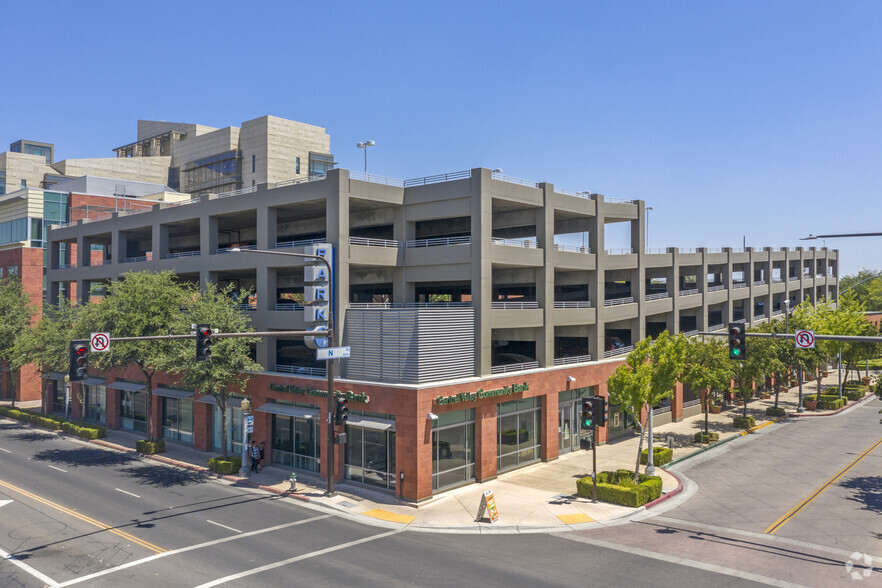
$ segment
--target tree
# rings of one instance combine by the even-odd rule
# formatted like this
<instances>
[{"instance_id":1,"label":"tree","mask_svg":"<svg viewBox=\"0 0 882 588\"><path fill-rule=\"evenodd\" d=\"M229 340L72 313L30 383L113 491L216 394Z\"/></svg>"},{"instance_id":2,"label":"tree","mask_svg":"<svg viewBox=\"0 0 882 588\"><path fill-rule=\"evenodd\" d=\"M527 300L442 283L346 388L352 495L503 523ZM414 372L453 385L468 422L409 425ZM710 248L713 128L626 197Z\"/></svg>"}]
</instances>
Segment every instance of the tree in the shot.
<instances>
[{"instance_id":1,"label":"tree","mask_svg":"<svg viewBox=\"0 0 882 588\"><path fill-rule=\"evenodd\" d=\"M110 332L112 337L135 337L168 335L180 326L181 308L193 298L193 288L179 283L175 274L169 271L157 272L127 272L106 286L106 294L100 302L86 305L83 309L77 330L81 338L85 338L92 332ZM93 362L99 369L126 368L131 364L136 364L143 374L146 382L147 439L151 441L155 439L152 418L153 377L160 365L165 365L172 346L170 341L154 340L114 341L108 351L92 355Z\"/></svg>"},{"instance_id":2,"label":"tree","mask_svg":"<svg viewBox=\"0 0 882 588\"><path fill-rule=\"evenodd\" d=\"M862 303L870 310L882 310L882 271L875 271L866 269L862 269L858 274L844 276L840 281L839 285L841 294L849 293L853 293L856 300Z\"/></svg>"},{"instance_id":3,"label":"tree","mask_svg":"<svg viewBox=\"0 0 882 588\"><path fill-rule=\"evenodd\" d=\"M767 376L772 376L774 380L775 395L774 408L778 409L781 383L789 380L790 373L793 364L792 357L795 347L793 339L783 338L754 338L762 348L760 352L766 363L764 370ZM762 333L782 333L786 330L784 321L775 320L757 325L752 331Z\"/></svg>"},{"instance_id":4,"label":"tree","mask_svg":"<svg viewBox=\"0 0 882 588\"><path fill-rule=\"evenodd\" d=\"M705 428L704 433L707 437L709 426L709 408L711 391L728 388L732 375L732 368L731 363L728 359L726 345L722 340L714 339L703 339L697 337L685 343L685 361L682 379L694 389L700 390L703 409L705 414Z\"/></svg>"},{"instance_id":5,"label":"tree","mask_svg":"<svg viewBox=\"0 0 882 588\"><path fill-rule=\"evenodd\" d=\"M249 372L262 371L262 366L251 359L249 355L250 345L259 341L259 337L212 338L210 359L197 362L195 354L195 343L192 339L176 340L157 367L167 373L180 375L178 383L200 394L212 396L216 400L222 419L222 448L224 460L228 457L226 432L227 428L227 402L232 394L244 390L250 376ZM253 331L249 317L238 309L238 303L231 295L234 288L229 286L220 291L214 283L208 283L204 289L197 293L193 293L187 304L188 313L181 313L174 328L175 332L189 331L191 324L208 324L214 333L237 333Z\"/></svg>"},{"instance_id":6,"label":"tree","mask_svg":"<svg viewBox=\"0 0 882 588\"><path fill-rule=\"evenodd\" d=\"M650 337L638 342L634 349L626 358L626 363L618 368L607 381L610 403L619 405L624 412L632 417L639 428L640 436L633 481L638 482L640 460L648 411L665 399L673 396L673 389L682 374L685 363L685 352L686 340L682 335L672 336L664 330L654 342Z\"/></svg>"},{"instance_id":7,"label":"tree","mask_svg":"<svg viewBox=\"0 0 882 588\"><path fill-rule=\"evenodd\" d=\"M759 382L764 382L767 374L767 366L770 359L769 347L764 338L755 337L748 339L748 352L745 359L732 361L732 374L738 396L743 400L743 416L747 418L747 407L749 399L753 393L754 385Z\"/></svg>"},{"instance_id":8,"label":"tree","mask_svg":"<svg viewBox=\"0 0 882 588\"><path fill-rule=\"evenodd\" d=\"M22 365L33 364L41 376L41 393L44 412L50 405L47 395L49 386L47 376L53 372L67 372L69 367L69 345L71 340L75 339L75 323L81 307L71 305L63 298L58 306L44 308L43 314L39 322L24 331L15 343L14 362L19 370Z\"/></svg>"},{"instance_id":9,"label":"tree","mask_svg":"<svg viewBox=\"0 0 882 588\"><path fill-rule=\"evenodd\" d=\"M0 281L0 358L10 369L10 381L12 396L12 403L14 407L16 394L15 388L22 364L19 360L15 346L16 341L27 329L31 321L34 309L31 305L30 296L23 288L20 279L16 276L8 275Z\"/></svg>"}]
</instances>

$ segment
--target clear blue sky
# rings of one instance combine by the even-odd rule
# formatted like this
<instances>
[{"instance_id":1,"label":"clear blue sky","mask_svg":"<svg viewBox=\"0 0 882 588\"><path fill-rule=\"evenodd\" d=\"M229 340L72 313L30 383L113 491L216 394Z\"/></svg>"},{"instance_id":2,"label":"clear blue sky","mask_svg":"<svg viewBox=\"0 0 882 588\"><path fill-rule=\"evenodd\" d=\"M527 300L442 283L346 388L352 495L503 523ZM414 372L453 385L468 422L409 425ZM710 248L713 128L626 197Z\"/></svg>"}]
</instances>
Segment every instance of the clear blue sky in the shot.
<instances>
[{"instance_id":1,"label":"clear blue sky","mask_svg":"<svg viewBox=\"0 0 882 588\"><path fill-rule=\"evenodd\" d=\"M882 74L882 2L743 1L465 2L89 2L7 2L4 7L4 90L0 99L0 147L22 137L56 143L57 159L113 156L111 149L135 140L136 119L183 121L223 127L268 114L324 126L331 135L332 151L342 167L361 170L364 155L355 142L374 139L368 162L369 172L404 179L477 167L503 168L505 174L618 198L639 198L651 205L649 247L713 247L768 246L824 245L798 239L809 234L882 231ZM826 246L841 249L843 276L864 267L882 269L882 238L826 240Z\"/></svg>"}]
</instances>

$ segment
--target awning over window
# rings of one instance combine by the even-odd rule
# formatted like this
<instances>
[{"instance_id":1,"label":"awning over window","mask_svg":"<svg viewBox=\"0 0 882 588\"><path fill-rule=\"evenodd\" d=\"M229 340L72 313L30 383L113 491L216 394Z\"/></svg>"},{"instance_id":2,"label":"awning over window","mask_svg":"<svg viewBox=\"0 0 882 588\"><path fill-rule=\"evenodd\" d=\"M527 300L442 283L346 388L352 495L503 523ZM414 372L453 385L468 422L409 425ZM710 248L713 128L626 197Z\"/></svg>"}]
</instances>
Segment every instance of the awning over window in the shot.
<instances>
[{"instance_id":1,"label":"awning over window","mask_svg":"<svg viewBox=\"0 0 882 588\"><path fill-rule=\"evenodd\" d=\"M349 414L346 425L355 426L364 428L384 431L394 429L395 421L387 419L351 414Z\"/></svg>"},{"instance_id":2,"label":"awning over window","mask_svg":"<svg viewBox=\"0 0 882 588\"><path fill-rule=\"evenodd\" d=\"M120 390L127 391L141 391L145 389L145 384L141 383L137 383L120 381L116 381L106 385L107 388Z\"/></svg>"},{"instance_id":3,"label":"awning over window","mask_svg":"<svg viewBox=\"0 0 882 588\"><path fill-rule=\"evenodd\" d=\"M274 403L268 403L255 410L257 411L280 415L304 418L312 418L319 415L319 409L313 409Z\"/></svg>"},{"instance_id":4,"label":"awning over window","mask_svg":"<svg viewBox=\"0 0 882 588\"><path fill-rule=\"evenodd\" d=\"M241 408L241 405L243 398L239 397L229 397L226 402L228 408ZM197 402L210 404L214 405L218 404L214 396L209 395L205 395L196 399Z\"/></svg>"},{"instance_id":5,"label":"awning over window","mask_svg":"<svg viewBox=\"0 0 882 588\"><path fill-rule=\"evenodd\" d=\"M106 378L91 377L87 377L83 380L83 384L91 386L101 386L106 384Z\"/></svg>"},{"instance_id":6,"label":"awning over window","mask_svg":"<svg viewBox=\"0 0 882 588\"><path fill-rule=\"evenodd\" d=\"M51 372L45 377L50 380L61 381L65 380L64 379L64 378L67 374L59 372Z\"/></svg>"},{"instance_id":7,"label":"awning over window","mask_svg":"<svg viewBox=\"0 0 882 588\"><path fill-rule=\"evenodd\" d=\"M186 398L193 398L193 391L188 391L162 387L158 387L153 390L153 394L158 396L183 399Z\"/></svg>"}]
</instances>

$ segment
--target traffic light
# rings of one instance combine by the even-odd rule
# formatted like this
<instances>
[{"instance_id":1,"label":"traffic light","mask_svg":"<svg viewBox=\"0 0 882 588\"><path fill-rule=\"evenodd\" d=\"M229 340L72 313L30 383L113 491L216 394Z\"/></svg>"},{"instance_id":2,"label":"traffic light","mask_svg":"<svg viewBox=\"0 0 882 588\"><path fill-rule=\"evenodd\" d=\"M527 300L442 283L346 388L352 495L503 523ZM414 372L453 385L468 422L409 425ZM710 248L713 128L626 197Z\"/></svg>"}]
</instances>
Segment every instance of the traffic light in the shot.
<instances>
[{"instance_id":1,"label":"traffic light","mask_svg":"<svg viewBox=\"0 0 882 588\"><path fill-rule=\"evenodd\" d=\"M90 352L87 344L80 342L70 342L69 355L70 360L69 367L69 382L82 381L87 376L89 365L89 356Z\"/></svg>"},{"instance_id":2,"label":"traffic light","mask_svg":"<svg viewBox=\"0 0 882 588\"><path fill-rule=\"evenodd\" d=\"M594 423L596 427L602 427L606 425L606 397L602 396L596 396L592 398L593 402L593 408L592 413L594 417Z\"/></svg>"},{"instance_id":3,"label":"traffic light","mask_svg":"<svg viewBox=\"0 0 882 588\"><path fill-rule=\"evenodd\" d=\"M212 332L209 325L205 324L198 324L196 327L196 361L203 361L209 359L211 354L211 350L210 347L213 342L211 341Z\"/></svg>"},{"instance_id":4,"label":"traffic light","mask_svg":"<svg viewBox=\"0 0 882 588\"><path fill-rule=\"evenodd\" d=\"M338 424L344 424L348 419L348 415L349 411L348 406L348 400L343 397L337 397L336 400L335 423Z\"/></svg>"},{"instance_id":5,"label":"traffic light","mask_svg":"<svg viewBox=\"0 0 882 588\"><path fill-rule=\"evenodd\" d=\"M594 406L592 398L583 398L582 403L581 424L582 428L590 428L594 426Z\"/></svg>"},{"instance_id":6,"label":"traffic light","mask_svg":"<svg viewBox=\"0 0 882 588\"><path fill-rule=\"evenodd\" d=\"M745 324L738 322L729 323L728 344L729 342L729 359L741 360L746 358L746 347Z\"/></svg>"}]
</instances>

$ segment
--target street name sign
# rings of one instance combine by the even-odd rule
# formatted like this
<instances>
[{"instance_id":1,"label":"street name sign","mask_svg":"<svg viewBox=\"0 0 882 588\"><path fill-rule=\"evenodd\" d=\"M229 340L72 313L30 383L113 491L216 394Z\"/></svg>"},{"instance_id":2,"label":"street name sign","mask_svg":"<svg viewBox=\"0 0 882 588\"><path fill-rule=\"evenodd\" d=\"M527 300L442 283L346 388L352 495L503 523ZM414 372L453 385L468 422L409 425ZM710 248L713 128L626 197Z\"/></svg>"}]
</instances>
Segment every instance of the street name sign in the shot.
<instances>
[{"instance_id":1,"label":"street name sign","mask_svg":"<svg viewBox=\"0 0 882 588\"><path fill-rule=\"evenodd\" d=\"M338 347L319 349L317 351L317 360L325 360L351 357L351 346L345 346L343 347Z\"/></svg>"}]
</instances>

